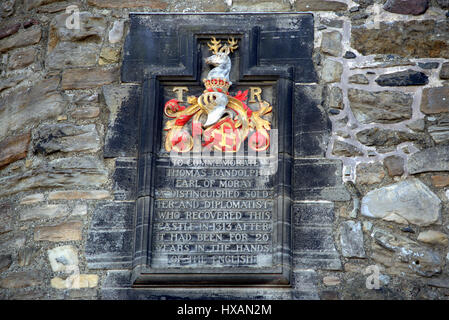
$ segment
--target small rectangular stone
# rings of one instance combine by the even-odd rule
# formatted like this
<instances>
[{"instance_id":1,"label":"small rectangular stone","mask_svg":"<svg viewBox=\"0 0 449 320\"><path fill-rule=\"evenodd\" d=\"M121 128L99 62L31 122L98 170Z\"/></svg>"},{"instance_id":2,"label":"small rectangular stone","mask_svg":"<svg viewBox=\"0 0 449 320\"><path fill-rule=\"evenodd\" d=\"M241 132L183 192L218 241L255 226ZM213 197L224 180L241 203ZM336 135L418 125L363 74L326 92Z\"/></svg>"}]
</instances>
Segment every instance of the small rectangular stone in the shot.
<instances>
[{"instance_id":1,"label":"small rectangular stone","mask_svg":"<svg viewBox=\"0 0 449 320\"><path fill-rule=\"evenodd\" d=\"M72 118L77 119L89 119L98 117L100 113L100 108L98 107L79 107L71 113Z\"/></svg>"},{"instance_id":2,"label":"small rectangular stone","mask_svg":"<svg viewBox=\"0 0 449 320\"><path fill-rule=\"evenodd\" d=\"M35 207L26 209L20 212L20 220L23 221L40 219L53 218L57 218L62 217L67 215L68 213L67 207L64 205L47 205L35 208Z\"/></svg>"},{"instance_id":3,"label":"small rectangular stone","mask_svg":"<svg viewBox=\"0 0 449 320\"><path fill-rule=\"evenodd\" d=\"M49 226L36 227L34 234L34 241L50 241L54 242L65 241L78 241L82 239L82 231L83 223L80 221L72 221L68 222L65 222L57 225Z\"/></svg>"},{"instance_id":4,"label":"small rectangular stone","mask_svg":"<svg viewBox=\"0 0 449 320\"><path fill-rule=\"evenodd\" d=\"M449 86L443 87L427 88L423 89L421 104L421 111L426 114L432 114L445 113L449 112Z\"/></svg>"},{"instance_id":5,"label":"small rectangular stone","mask_svg":"<svg viewBox=\"0 0 449 320\"><path fill-rule=\"evenodd\" d=\"M112 83L113 82L119 80L119 70L118 66L113 68L106 69L102 68L84 68L64 69L62 76L62 90L79 89L87 89Z\"/></svg>"},{"instance_id":6,"label":"small rectangular stone","mask_svg":"<svg viewBox=\"0 0 449 320\"><path fill-rule=\"evenodd\" d=\"M92 200L111 199L111 194L106 190L88 190L84 191L80 190L68 190L64 191L57 191L49 193L49 200L77 200L81 199L88 200Z\"/></svg>"},{"instance_id":7,"label":"small rectangular stone","mask_svg":"<svg viewBox=\"0 0 449 320\"><path fill-rule=\"evenodd\" d=\"M72 216L83 216L87 215L87 205L85 204L79 204L81 205L76 205L72 211Z\"/></svg>"},{"instance_id":8,"label":"small rectangular stone","mask_svg":"<svg viewBox=\"0 0 449 320\"><path fill-rule=\"evenodd\" d=\"M433 186L438 187L444 187L449 186L449 175L434 175L436 176L431 176L431 179Z\"/></svg>"},{"instance_id":9,"label":"small rectangular stone","mask_svg":"<svg viewBox=\"0 0 449 320\"><path fill-rule=\"evenodd\" d=\"M16 136L9 137L1 141L0 142L0 168L18 160L25 158L27 154L27 151L31 136L29 132L24 134Z\"/></svg>"}]
</instances>

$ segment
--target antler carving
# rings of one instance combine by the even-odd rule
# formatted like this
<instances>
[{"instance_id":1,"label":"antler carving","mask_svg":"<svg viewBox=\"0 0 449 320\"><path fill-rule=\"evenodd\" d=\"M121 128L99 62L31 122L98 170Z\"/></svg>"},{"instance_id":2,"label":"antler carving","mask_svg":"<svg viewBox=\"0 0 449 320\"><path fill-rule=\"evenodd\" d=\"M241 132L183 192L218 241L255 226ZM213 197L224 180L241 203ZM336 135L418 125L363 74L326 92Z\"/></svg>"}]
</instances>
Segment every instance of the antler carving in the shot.
<instances>
[{"instance_id":1,"label":"antler carving","mask_svg":"<svg viewBox=\"0 0 449 320\"><path fill-rule=\"evenodd\" d=\"M216 54L218 53L221 46L221 40L216 40L216 38L212 36L211 43L207 43L208 46L213 53Z\"/></svg>"},{"instance_id":2,"label":"antler carving","mask_svg":"<svg viewBox=\"0 0 449 320\"><path fill-rule=\"evenodd\" d=\"M224 53L228 54L231 53L238 48L238 40L235 40L233 36L231 39L228 39L228 44L224 44L224 45L221 44L221 40L216 40L216 38L212 36L211 42L207 44L210 50L215 54L220 53Z\"/></svg>"},{"instance_id":3,"label":"antler carving","mask_svg":"<svg viewBox=\"0 0 449 320\"><path fill-rule=\"evenodd\" d=\"M237 46L238 40L235 40L233 36L230 40L229 38L228 41L229 45L226 45L230 50L231 53L238 48L238 44Z\"/></svg>"}]
</instances>

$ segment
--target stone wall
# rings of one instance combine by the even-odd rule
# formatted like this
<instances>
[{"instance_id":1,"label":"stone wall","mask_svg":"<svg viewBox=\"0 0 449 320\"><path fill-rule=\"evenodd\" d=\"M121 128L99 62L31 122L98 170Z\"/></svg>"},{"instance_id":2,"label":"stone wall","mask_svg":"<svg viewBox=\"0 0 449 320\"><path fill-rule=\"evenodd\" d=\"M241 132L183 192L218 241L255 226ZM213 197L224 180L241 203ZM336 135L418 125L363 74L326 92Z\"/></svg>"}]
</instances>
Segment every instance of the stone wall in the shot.
<instances>
[{"instance_id":1,"label":"stone wall","mask_svg":"<svg viewBox=\"0 0 449 320\"><path fill-rule=\"evenodd\" d=\"M124 40L128 30L129 12L291 12L302 11L313 12L315 19L315 50L314 59L319 76L318 92L309 93L321 102L320 108L331 121L333 133L315 136L326 157L341 164L340 174L351 200L327 202L323 206L325 224L317 220L323 230L331 230L330 247L337 262L331 268L318 265L297 275L309 294L296 298L346 299L446 299L449 293L449 2L445 0L195 0L180 1L168 0L3 0L0 7L0 299L100 299L105 297L103 287L116 271L130 268L119 260L114 267L105 268L100 259L93 261L89 255L91 248L105 227L122 232L117 247L129 242L129 212L133 212L131 187L135 183L131 168L135 167L136 149L120 154L117 144L124 144L133 137L133 128L124 118L132 119L133 115L122 102L135 99L138 86L120 83L120 72ZM68 29L66 7L76 5L80 12L80 29ZM379 267L379 289L369 290L366 280ZM308 212L305 203L296 209Z\"/></svg>"}]
</instances>

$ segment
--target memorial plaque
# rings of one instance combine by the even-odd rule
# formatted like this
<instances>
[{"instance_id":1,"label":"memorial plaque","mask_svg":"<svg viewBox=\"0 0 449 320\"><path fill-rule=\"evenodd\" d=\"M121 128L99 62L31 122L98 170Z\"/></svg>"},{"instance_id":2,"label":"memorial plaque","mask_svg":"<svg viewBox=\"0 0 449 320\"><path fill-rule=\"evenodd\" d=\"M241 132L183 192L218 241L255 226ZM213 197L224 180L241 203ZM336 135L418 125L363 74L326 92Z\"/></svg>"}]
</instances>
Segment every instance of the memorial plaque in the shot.
<instances>
[{"instance_id":1,"label":"memorial plaque","mask_svg":"<svg viewBox=\"0 0 449 320\"><path fill-rule=\"evenodd\" d=\"M122 77L128 81L142 81L142 98L138 123L140 132L134 262L133 284L137 286L192 285L289 285L291 274L291 179L293 151L292 134L292 96L295 81L311 81L315 77L311 61L313 42L313 18L309 14L259 15L233 14L182 14L176 15L148 14L131 16L131 28L126 43Z\"/></svg>"}]
</instances>

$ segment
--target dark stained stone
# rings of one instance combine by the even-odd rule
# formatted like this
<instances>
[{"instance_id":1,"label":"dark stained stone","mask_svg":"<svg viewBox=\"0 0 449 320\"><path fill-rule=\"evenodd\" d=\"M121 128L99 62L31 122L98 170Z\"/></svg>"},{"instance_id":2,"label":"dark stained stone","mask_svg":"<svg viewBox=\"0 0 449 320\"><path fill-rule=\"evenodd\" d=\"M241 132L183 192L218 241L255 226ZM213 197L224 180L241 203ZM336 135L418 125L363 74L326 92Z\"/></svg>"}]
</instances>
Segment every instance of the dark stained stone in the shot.
<instances>
[{"instance_id":1,"label":"dark stained stone","mask_svg":"<svg viewBox=\"0 0 449 320\"><path fill-rule=\"evenodd\" d=\"M421 106L420 108L423 113L428 114L435 114L449 112L449 86L445 87L425 88L422 95Z\"/></svg>"},{"instance_id":2,"label":"dark stained stone","mask_svg":"<svg viewBox=\"0 0 449 320\"><path fill-rule=\"evenodd\" d=\"M403 158L398 156L392 155L393 156L386 157L384 160L384 165L387 169L389 176L393 177L394 176L401 176L404 172L404 160Z\"/></svg>"},{"instance_id":3,"label":"dark stained stone","mask_svg":"<svg viewBox=\"0 0 449 320\"><path fill-rule=\"evenodd\" d=\"M418 65L420 68L425 69L434 69L438 68L439 64L439 62L428 62L420 63L419 61Z\"/></svg>"},{"instance_id":4,"label":"dark stained stone","mask_svg":"<svg viewBox=\"0 0 449 320\"><path fill-rule=\"evenodd\" d=\"M378 54L396 54L405 57L428 58L449 58L449 24L445 21L424 20L420 21L401 21L385 23L380 23L379 28L369 28L365 25L353 26L351 37L351 46L363 55Z\"/></svg>"},{"instance_id":5,"label":"dark stained stone","mask_svg":"<svg viewBox=\"0 0 449 320\"><path fill-rule=\"evenodd\" d=\"M353 52L349 51L346 51L343 57L343 58L348 59L355 59L356 57L356 56Z\"/></svg>"},{"instance_id":6,"label":"dark stained stone","mask_svg":"<svg viewBox=\"0 0 449 320\"><path fill-rule=\"evenodd\" d=\"M0 30L0 39L2 39L16 33L20 29L21 23L15 23L15 24L4 27L1 29Z\"/></svg>"},{"instance_id":7,"label":"dark stained stone","mask_svg":"<svg viewBox=\"0 0 449 320\"><path fill-rule=\"evenodd\" d=\"M428 77L424 73L412 70L408 70L404 71L396 72L394 73L384 74L378 77L375 81L378 85L383 86L403 86L426 85L428 82Z\"/></svg>"},{"instance_id":8,"label":"dark stained stone","mask_svg":"<svg viewBox=\"0 0 449 320\"><path fill-rule=\"evenodd\" d=\"M15 288L24 288L41 285L43 282L42 276L41 276L34 271L27 271L25 272L21 272L13 273L0 280L0 288L8 289Z\"/></svg>"},{"instance_id":9,"label":"dark stained stone","mask_svg":"<svg viewBox=\"0 0 449 320\"><path fill-rule=\"evenodd\" d=\"M437 0L437 2L441 8L445 9L449 9L449 0Z\"/></svg>"},{"instance_id":10,"label":"dark stained stone","mask_svg":"<svg viewBox=\"0 0 449 320\"><path fill-rule=\"evenodd\" d=\"M404 14L419 15L425 13L429 6L429 0L388 0L383 7L385 10L393 13Z\"/></svg>"}]
</instances>

